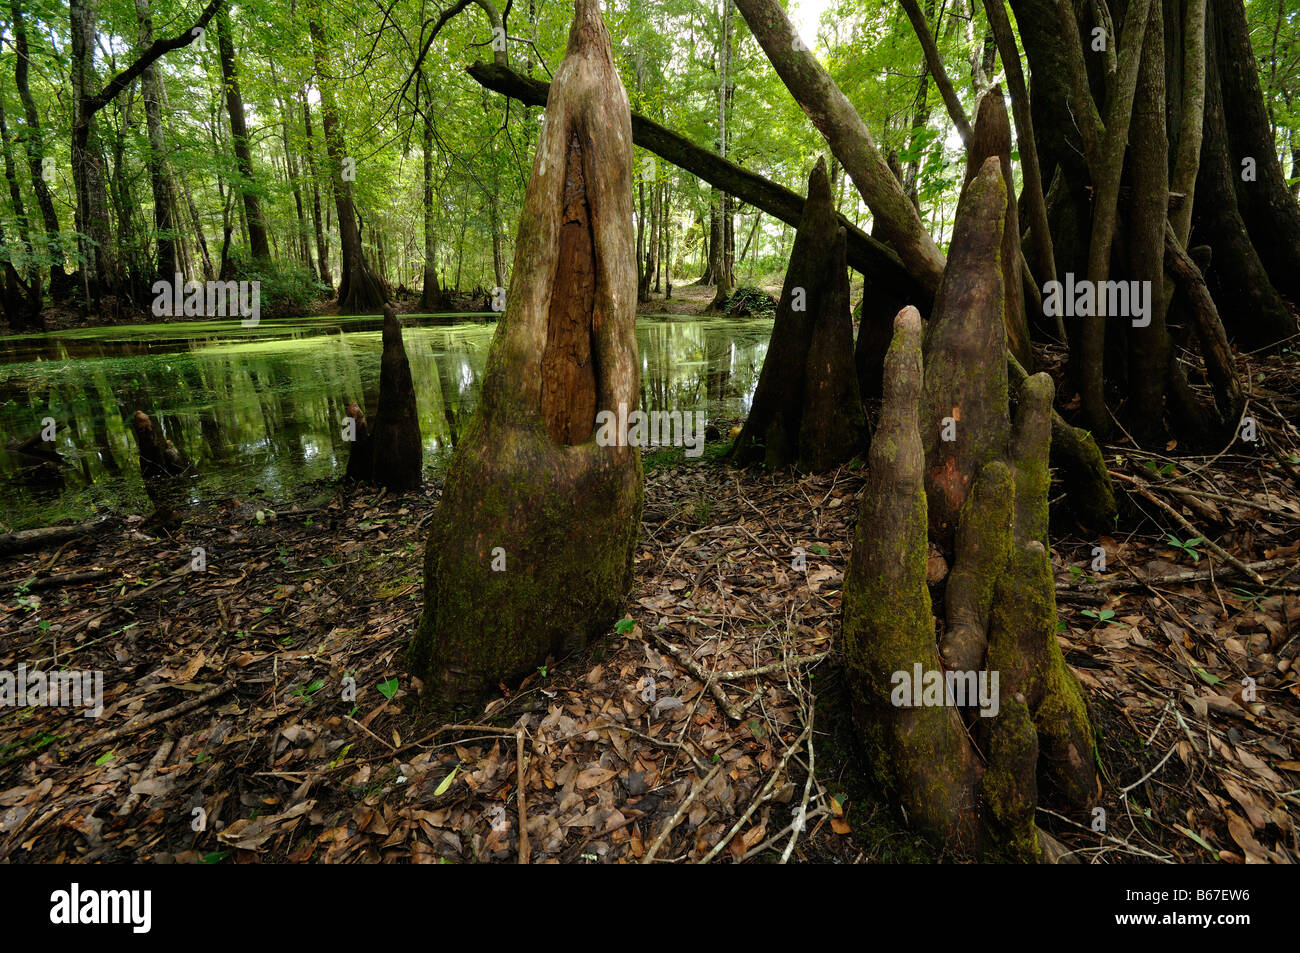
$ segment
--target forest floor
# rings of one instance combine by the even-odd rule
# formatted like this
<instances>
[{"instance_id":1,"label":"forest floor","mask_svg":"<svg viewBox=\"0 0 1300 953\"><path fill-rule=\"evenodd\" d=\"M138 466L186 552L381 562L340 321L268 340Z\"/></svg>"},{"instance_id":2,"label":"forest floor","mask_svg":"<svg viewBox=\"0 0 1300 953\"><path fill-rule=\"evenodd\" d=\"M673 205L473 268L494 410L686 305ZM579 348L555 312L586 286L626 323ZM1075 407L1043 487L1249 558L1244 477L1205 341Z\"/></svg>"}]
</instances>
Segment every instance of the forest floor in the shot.
<instances>
[{"instance_id":1,"label":"forest floor","mask_svg":"<svg viewBox=\"0 0 1300 953\"><path fill-rule=\"evenodd\" d=\"M463 723L438 726L423 716L402 656L419 616L424 529L440 488L393 497L326 485L294 502L237 498L206 504L165 532L138 515L109 520L97 535L0 563L0 670L101 670L105 682L101 717L53 707L0 708L0 861L315 862L536 862L839 861L959 860L924 844L865 782L849 733L836 648L842 579L850 553L864 472L853 464L819 477L726 470L716 443L696 462L671 449L646 454L646 502L628 618L584 654L548 662ZM1108 459L1124 504L1118 530L1105 539L1088 538L1061 515L1052 526L1062 649L1086 689L1100 743L1103 815L1067 816L1046 800L1039 821L1084 862L1292 862L1300 858L1296 821L1300 811L1300 485L1294 464L1300 373L1275 358L1248 362L1254 405L1278 411L1261 425L1282 451L1187 457L1111 449ZM194 548L206 550L206 571L194 572ZM1252 565L1261 582L1250 581L1232 561ZM1181 514L1190 533L1153 499Z\"/></svg>"}]
</instances>

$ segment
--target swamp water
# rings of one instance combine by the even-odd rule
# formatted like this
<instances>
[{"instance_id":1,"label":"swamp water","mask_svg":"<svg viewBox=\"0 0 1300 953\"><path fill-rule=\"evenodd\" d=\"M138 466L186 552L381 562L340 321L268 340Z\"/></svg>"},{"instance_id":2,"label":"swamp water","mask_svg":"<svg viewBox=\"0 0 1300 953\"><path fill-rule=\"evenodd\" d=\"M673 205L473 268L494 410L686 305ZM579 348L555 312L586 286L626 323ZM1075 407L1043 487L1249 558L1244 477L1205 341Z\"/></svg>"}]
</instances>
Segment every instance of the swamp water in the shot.
<instances>
[{"instance_id":1,"label":"swamp water","mask_svg":"<svg viewBox=\"0 0 1300 953\"><path fill-rule=\"evenodd\" d=\"M111 513L148 513L151 509L141 481L130 421L136 410L144 410L200 472L189 486L193 501L262 494L271 502L300 496L304 484L343 477L349 445L341 434L348 399L357 399L372 418L377 408L382 322L378 317L267 320L246 329L237 320L86 329L0 338L0 532ZM651 316L637 319L643 410L703 412L708 422L747 414L771 333L772 320ZM473 413L495 324L480 317L457 315L449 325L446 317L404 316L404 338L417 395L427 475L446 465L455 438ZM55 441L35 444L34 453L52 447L64 458L60 464L8 448L38 435L49 417L55 422Z\"/></svg>"}]
</instances>

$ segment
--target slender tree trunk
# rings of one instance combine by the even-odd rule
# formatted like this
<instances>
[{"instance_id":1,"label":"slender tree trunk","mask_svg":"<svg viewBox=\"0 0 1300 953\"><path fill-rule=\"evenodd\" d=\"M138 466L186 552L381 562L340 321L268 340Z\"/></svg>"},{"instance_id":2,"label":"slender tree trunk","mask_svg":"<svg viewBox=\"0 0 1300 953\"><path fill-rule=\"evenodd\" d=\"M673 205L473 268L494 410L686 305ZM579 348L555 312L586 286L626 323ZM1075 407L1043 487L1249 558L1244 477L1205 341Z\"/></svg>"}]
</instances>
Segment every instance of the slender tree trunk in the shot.
<instances>
[{"instance_id":1,"label":"slender tree trunk","mask_svg":"<svg viewBox=\"0 0 1300 953\"><path fill-rule=\"evenodd\" d=\"M673 291L672 280L672 240L673 232L671 215L668 215L664 232L665 246L663 260L663 269L665 277L665 300L671 300ZM671 190L665 197L665 206L671 209Z\"/></svg>"},{"instance_id":2,"label":"slender tree trunk","mask_svg":"<svg viewBox=\"0 0 1300 953\"><path fill-rule=\"evenodd\" d=\"M0 302L13 330L43 329L44 323L41 313L42 298L40 272L32 257L33 252L28 220L17 177L10 138L2 102L0 102L0 156L3 160L3 170L17 222L19 246L17 254L6 247L2 233L0 233L0 251L6 252L0 283ZM15 259L23 263L28 278L24 281L14 263Z\"/></svg>"},{"instance_id":3,"label":"slender tree trunk","mask_svg":"<svg viewBox=\"0 0 1300 953\"><path fill-rule=\"evenodd\" d=\"M189 188L181 181L180 190L184 196L196 238L203 264L203 274L205 279L213 279L216 275L213 266L201 219Z\"/></svg>"},{"instance_id":4,"label":"slender tree trunk","mask_svg":"<svg viewBox=\"0 0 1300 953\"><path fill-rule=\"evenodd\" d=\"M346 177L344 140L335 99L333 74L328 65L330 51L317 0L313 0L309 22L316 72L320 89L323 131L331 168L342 256L342 276L339 293L339 309L341 314L362 314L376 312L388 298L388 291L382 280L373 273L365 258L358 229L350 178Z\"/></svg>"},{"instance_id":5,"label":"slender tree trunk","mask_svg":"<svg viewBox=\"0 0 1300 953\"><path fill-rule=\"evenodd\" d=\"M658 259L660 242L661 212L661 192L658 181L652 181L648 212L650 227L644 254L644 265L640 279L639 300L648 299L652 283L658 284Z\"/></svg>"},{"instance_id":6,"label":"slender tree trunk","mask_svg":"<svg viewBox=\"0 0 1300 953\"><path fill-rule=\"evenodd\" d=\"M280 108L282 135L287 178L294 198L297 227L297 236L296 248L301 265L315 275L315 267L311 255L309 234L300 182L300 167L292 148L290 111L289 100L277 93L277 102ZM274 69L271 76L275 78Z\"/></svg>"},{"instance_id":7,"label":"slender tree trunk","mask_svg":"<svg viewBox=\"0 0 1300 953\"><path fill-rule=\"evenodd\" d=\"M179 271L176 247L177 239L177 227L172 188L166 168L166 145L162 122L162 98L161 83L156 66L151 65L142 73L141 84L149 143L148 163L154 207L154 218L156 237L156 257L155 278L172 282ZM148 48L154 41L151 10L149 0L135 0L141 47Z\"/></svg>"},{"instance_id":8,"label":"slender tree trunk","mask_svg":"<svg viewBox=\"0 0 1300 953\"><path fill-rule=\"evenodd\" d=\"M423 190L422 194L423 214L423 287L420 308L424 313L442 312L446 307L442 291L439 285L437 270L437 241L435 217L433 181L434 131L431 101L427 96L427 87L423 120Z\"/></svg>"},{"instance_id":9,"label":"slender tree trunk","mask_svg":"<svg viewBox=\"0 0 1300 953\"><path fill-rule=\"evenodd\" d=\"M1150 283L1148 323L1143 327L1130 326L1127 331L1129 401L1126 407L1131 432L1144 445L1154 445L1166 435L1163 424L1167 373L1170 351L1165 310L1169 300L1164 291L1164 238L1168 214L1169 168L1165 108L1164 20L1161 0L1152 0L1134 103L1134 117L1129 153L1132 194L1125 237L1132 279Z\"/></svg>"},{"instance_id":10,"label":"slender tree trunk","mask_svg":"<svg viewBox=\"0 0 1300 953\"><path fill-rule=\"evenodd\" d=\"M493 190L489 198L489 221L491 232L491 238L493 265L493 271L496 287L504 288L506 283L505 266L504 262L497 193L494 186Z\"/></svg>"},{"instance_id":11,"label":"slender tree trunk","mask_svg":"<svg viewBox=\"0 0 1300 953\"><path fill-rule=\"evenodd\" d=\"M313 221L315 233L318 269L321 282L333 290L333 284L329 261L330 254L328 238L328 227L324 222L315 154L315 149L310 108L304 91L300 87L299 94L304 124L305 146L304 154L311 181Z\"/></svg>"},{"instance_id":12,"label":"slender tree trunk","mask_svg":"<svg viewBox=\"0 0 1300 953\"><path fill-rule=\"evenodd\" d=\"M243 102L231 33L231 26L228 15L223 11L217 15L217 27L219 55L233 147L241 180L239 184L247 226L251 254L256 261L270 258L267 234L257 190L250 149Z\"/></svg>"},{"instance_id":13,"label":"slender tree trunk","mask_svg":"<svg viewBox=\"0 0 1300 953\"><path fill-rule=\"evenodd\" d=\"M79 242L83 265L83 285L88 293L87 305L97 305L103 293L114 293L120 285L106 189L102 168L95 112L92 101L97 83L92 58L97 26L96 0L70 0L69 7L71 30L71 73L74 113L71 146L72 169L77 199L76 221L77 231L87 239Z\"/></svg>"},{"instance_id":14,"label":"slender tree trunk","mask_svg":"<svg viewBox=\"0 0 1300 953\"><path fill-rule=\"evenodd\" d=\"M721 309L729 299L734 289L734 280L729 253L734 259L734 251L729 243L731 212L730 197L727 193L715 190L716 216L711 219L710 268L715 295L710 308L716 310ZM718 76L718 152L725 160L729 146L727 120L730 74L731 46L731 0L720 0L717 68Z\"/></svg>"},{"instance_id":15,"label":"slender tree trunk","mask_svg":"<svg viewBox=\"0 0 1300 953\"><path fill-rule=\"evenodd\" d=\"M830 146L882 228L882 236L893 247L911 275L929 295L936 290L943 271L944 258L929 235L916 210L880 154L864 122L811 51L794 42L794 31L778 0L735 0L737 6L779 75Z\"/></svg>"},{"instance_id":16,"label":"slender tree trunk","mask_svg":"<svg viewBox=\"0 0 1300 953\"><path fill-rule=\"evenodd\" d=\"M15 59L14 65L15 85L22 103L26 128L24 137L24 145L32 188L40 211L45 234L43 240L50 259L50 295L58 300L72 290L71 278L66 272L60 227L50 190L46 182L44 162L45 154L39 117L29 83L30 55L22 0L11 0L10 8L13 24Z\"/></svg>"}]
</instances>

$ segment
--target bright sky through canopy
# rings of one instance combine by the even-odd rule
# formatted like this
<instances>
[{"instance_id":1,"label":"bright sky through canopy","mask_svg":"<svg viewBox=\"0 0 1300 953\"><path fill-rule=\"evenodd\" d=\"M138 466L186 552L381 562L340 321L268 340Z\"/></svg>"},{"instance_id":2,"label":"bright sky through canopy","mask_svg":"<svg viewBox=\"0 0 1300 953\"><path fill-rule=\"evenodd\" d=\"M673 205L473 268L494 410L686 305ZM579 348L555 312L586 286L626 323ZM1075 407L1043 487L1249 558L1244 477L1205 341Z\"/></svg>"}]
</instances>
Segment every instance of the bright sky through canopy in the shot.
<instances>
[{"instance_id":1,"label":"bright sky through canopy","mask_svg":"<svg viewBox=\"0 0 1300 953\"><path fill-rule=\"evenodd\" d=\"M791 0L789 14L791 20L799 35L812 50L817 47L818 27L821 15L829 4L830 0Z\"/></svg>"}]
</instances>

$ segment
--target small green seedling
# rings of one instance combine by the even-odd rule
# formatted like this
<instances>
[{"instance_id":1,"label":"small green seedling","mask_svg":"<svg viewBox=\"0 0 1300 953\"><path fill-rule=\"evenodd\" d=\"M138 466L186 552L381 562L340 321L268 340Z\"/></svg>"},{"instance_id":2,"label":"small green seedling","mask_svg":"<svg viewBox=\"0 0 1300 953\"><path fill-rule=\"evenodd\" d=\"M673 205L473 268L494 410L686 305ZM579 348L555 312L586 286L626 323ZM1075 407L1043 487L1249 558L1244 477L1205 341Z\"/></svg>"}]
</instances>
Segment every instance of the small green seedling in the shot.
<instances>
[{"instance_id":1,"label":"small green seedling","mask_svg":"<svg viewBox=\"0 0 1300 953\"><path fill-rule=\"evenodd\" d=\"M307 699L309 705L312 700L312 696L324 686L324 679L316 679L305 685L301 686L291 692L290 694Z\"/></svg>"},{"instance_id":2,"label":"small green seedling","mask_svg":"<svg viewBox=\"0 0 1300 953\"><path fill-rule=\"evenodd\" d=\"M1171 534L1167 534L1167 541L1173 546L1181 550L1192 558L1193 562L1198 562L1200 558L1200 554L1196 547L1200 545L1204 540L1200 537L1195 537L1191 538L1186 541L1182 541Z\"/></svg>"},{"instance_id":3,"label":"small green seedling","mask_svg":"<svg viewBox=\"0 0 1300 953\"><path fill-rule=\"evenodd\" d=\"M1111 609L1090 610L1083 610L1082 614L1087 617L1095 619L1098 623L1111 623L1115 616L1115 611Z\"/></svg>"}]
</instances>

